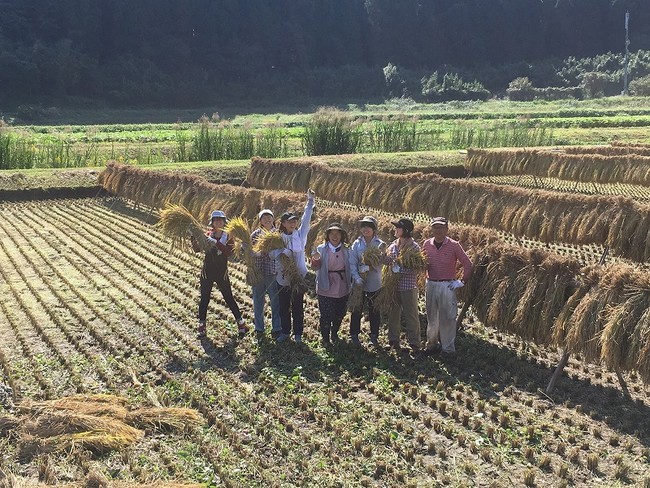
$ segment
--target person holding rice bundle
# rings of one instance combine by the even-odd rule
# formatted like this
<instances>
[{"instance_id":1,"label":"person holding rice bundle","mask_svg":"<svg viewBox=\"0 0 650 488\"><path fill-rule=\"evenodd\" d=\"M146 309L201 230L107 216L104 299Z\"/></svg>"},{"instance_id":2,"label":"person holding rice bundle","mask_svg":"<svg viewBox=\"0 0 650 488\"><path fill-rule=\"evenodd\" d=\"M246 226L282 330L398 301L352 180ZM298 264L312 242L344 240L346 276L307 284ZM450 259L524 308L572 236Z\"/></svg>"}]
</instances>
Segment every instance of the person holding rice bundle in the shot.
<instances>
[{"instance_id":1,"label":"person holding rice bundle","mask_svg":"<svg viewBox=\"0 0 650 488\"><path fill-rule=\"evenodd\" d=\"M440 352L448 357L455 355L456 322L457 308L456 289L461 287L471 276L474 267L459 242L448 237L448 222L446 218L436 217L431 222L434 236L423 243L423 250L427 258L428 267L426 289L427 337L427 342L425 354L430 355ZM463 277L462 281L455 279L457 261L463 265Z\"/></svg>"},{"instance_id":2,"label":"person holding rice bundle","mask_svg":"<svg viewBox=\"0 0 650 488\"><path fill-rule=\"evenodd\" d=\"M412 238L414 224L410 219L402 218L397 221L391 222L394 227L396 239L392 242L387 251L388 260L392 272L399 274L399 280L397 286L396 305L392 307L388 319L388 337L390 347L401 352L400 340L401 322L402 315L404 315L407 340L413 353L418 353L420 349L420 328L418 312L418 298L417 271L407 267L403 267L397 262L402 254L406 252L419 253L421 248Z\"/></svg>"},{"instance_id":3,"label":"person holding rice bundle","mask_svg":"<svg viewBox=\"0 0 650 488\"><path fill-rule=\"evenodd\" d=\"M355 344L360 344L359 336L361 329L361 322L364 306L368 303L368 317L370 325L370 343L375 346L379 346L379 334L381 317L379 308L374 303L381 287L381 274L386 243L377 236L377 219L372 216L366 216L359 221L361 234L352 244L350 252L350 267L353 283L356 290L352 293L361 292L360 303L353 305L350 320L350 329L351 341Z\"/></svg>"},{"instance_id":4,"label":"person holding rice bundle","mask_svg":"<svg viewBox=\"0 0 650 488\"><path fill-rule=\"evenodd\" d=\"M228 257L232 254L234 247L234 241L223 228L227 222L226 214L219 209L212 212L209 224L212 228L205 234L209 246L205 251L205 256L200 277L200 300L198 314L198 335L201 339L206 336L206 322L207 312L213 286L216 283L227 305L231 311L237 323L240 335L245 334L248 329L243 318L238 305L233 296L232 289L228 275ZM201 246L193 236L190 241L195 252L200 252Z\"/></svg>"},{"instance_id":5,"label":"person holding rice bundle","mask_svg":"<svg viewBox=\"0 0 650 488\"><path fill-rule=\"evenodd\" d=\"M286 256L294 261L300 279L304 279L307 273L305 253L311 218L313 211L315 194L310 188L307 193L307 200L302 218L298 226L298 216L291 212L284 212L280 218L280 231L285 248L273 252L272 256L276 259L277 275L277 281L280 287L279 292L279 303L282 332L277 339L280 343L288 340L291 334L293 321L293 330L295 343L301 343L304 326L304 307L303 300L306 289L301 285L296 286L296 282L292 282L292 277L287 273L280 257L282 255Z\"/></svg>"},{"instance_id":6,"label":"person holding rice bundle","mask_svg":"<svg viewBox=\"0 0 650 488\"><path fill-rule=\"evenodd\" d=\"M271 323L272 325L271 333L273 338L277 338L282 331L280 319L279 294L279 289L276 277L276 262L268 252L253 252L255 265L260 272L261 278L258 283L253 284L252 289L254 316L254 325L256 333L260 336L264 334L264 308L266 294L269 298L272 317ZM254 245L264 233L277 231L274 225L274 215L272 211L268 209L264 209L258 213L259 228L251 233L251 243Z\"/></svg>"},{"instance_id":7,"label":"person holding rice bundle","mask_svg":"<svg viewBox=\"0 0 650 488\"><path fill-rule=\"evenodd\" d=\"M349 255L349 251L347 247L347 232L337 223L333 223L326 229L324 242L317 247L316 252L312 257L311 262L312 268L317 271L316 278L316 290L320 315L320 329L324 346L339 341L338 333L347 309L347 303L350 290L351 277Z\"/></svg>"}]
</instances>

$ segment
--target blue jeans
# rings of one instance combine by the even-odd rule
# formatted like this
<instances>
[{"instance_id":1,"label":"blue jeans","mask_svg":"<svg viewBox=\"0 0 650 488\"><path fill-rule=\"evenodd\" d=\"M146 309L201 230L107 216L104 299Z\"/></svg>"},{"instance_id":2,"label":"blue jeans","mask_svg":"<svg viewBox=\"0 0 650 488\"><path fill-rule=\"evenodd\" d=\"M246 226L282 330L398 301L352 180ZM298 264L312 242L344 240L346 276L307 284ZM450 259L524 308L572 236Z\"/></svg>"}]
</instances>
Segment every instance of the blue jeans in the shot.
<instances>
[{"instance_id":1,"label":"blue jeans","mask_svg":"<svg viewBox=\"0 0 650 488\"><path fill-rule=\"evenodd\" d=\"M265 328L264 323L264 316L265 296L268 295L272 314L272 331L277 332L281 331L281 326L279 304L279 287L277 283L275 275L265 276L260 283L252 287L253 295L254 320L255 330L263 332Z\"/></svg>"}]
</instances>

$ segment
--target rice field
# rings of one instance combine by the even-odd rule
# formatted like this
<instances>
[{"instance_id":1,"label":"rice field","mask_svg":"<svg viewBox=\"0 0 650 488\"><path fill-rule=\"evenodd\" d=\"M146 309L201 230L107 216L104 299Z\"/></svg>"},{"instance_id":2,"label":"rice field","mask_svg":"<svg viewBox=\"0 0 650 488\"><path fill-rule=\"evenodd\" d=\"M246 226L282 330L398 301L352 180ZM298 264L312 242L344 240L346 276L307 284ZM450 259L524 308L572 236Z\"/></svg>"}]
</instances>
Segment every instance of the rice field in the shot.
<instances>
[{"instance_id":1,"label":"rice field","mask_svg":"<svg viewBox=\"0 0 650 488\"><path fill-rule=\"evenodd\" d=\"M277 344L270 338L239 337L236 324L216 290L208 314L208 338L198 339L195 333L202 256L172 249L172 242L154 226L166 201L182 203L199 218L214 207L250 219L261 208L301 210L306 188L314 187L319 195L308 247L314 244L333 220L352 230L359 216L371 213L379 218L381 235L390 236L390 221L403 214L415 219L417 236L425 236L432 208L414 205L429 196L417 185L444 190L445 185L470 194L483 190L526 196L534 207L541 184L545 195L594 192L601 217L620 201L639 212L647 209L646 186L557 180L529 175L491 175L460 183L435 174L379 174L382 168L399 170L395 158L331 157L326 160L253 161L248 174L249 187L209 183L206 178L222 183L243 178L241 164L223 170L202 163L189 173L154 172L112 163L99 179L106 191L94 198L0 201L0 487L29 486L247 486L643 486L650 487L650 347L647 333L650 287L647 263L627 248L606 248L607 241L550 238L479 219L453 223L452 235L461 241L478 268L458 298L470 305L457 344L460 355L452 361L342 343L332 350L321 346L312 274L305 300L305 344ZM249 325L253 315L245 263L232 261L229 268L234 293ZM545 390L564 351L571 353L553 390ZM15 193L30 182L11 175L1 185ZM428 154L411 155L413 170L426 171ZM389 204L396 194L407 198L413 210ZM68 175L83 186L96 174ZM376 192L364 195L373 177L382 180ZM419 304L423 337L426 322L423 303ZM579 199L583 213L591 201ZM531 190L500 190L513 185ZM605 253L608 266L597 266ZM348 338L346 318L341 335ZM629 230L628 217L618 217Z\"/></svg>"},{"instance_id":2,"label":"rice field","mask_svg":"<svg viewBox=\"0 0 650 488\"><path fill-rule=\"evenodd\" d=\"M126 447L97 452L79 446L54 453L0 428L1 470L8 479L55 484L88 483L96 477L130 483L196 482L214 486L397 486L466 485L485 484L606 486L649 483L648 390L636 373L625 374L632 398L622 397L615 373L573 356L551 397L541 393L559 357L558 352L482 326L473 313L467 318L468 330L459 340L460 357L453 364L344 345L331 352L319 346L315 297L306 298L306 346L276 345L270 340L238 339L236 327L217 295L209 312L208 340L200 341L193 336L200 257L169 250L170 241L152 230L153 214L133 210L131 205L110 198L0 204L0 255L3 299L0 303L0 363L3 383L13 389L15 398L4 399L0 425L11 417L11 402L24 409L27 401L57 399L78 395L113 394L125 398L130 408L186 407L200 414L206 425L185 429L145 429L143 437ZM244 265L233 262L231 272L236 297L249 297ZM246 319L253 318L250 300L239 299Z\"/></svg>"}]
</instances>

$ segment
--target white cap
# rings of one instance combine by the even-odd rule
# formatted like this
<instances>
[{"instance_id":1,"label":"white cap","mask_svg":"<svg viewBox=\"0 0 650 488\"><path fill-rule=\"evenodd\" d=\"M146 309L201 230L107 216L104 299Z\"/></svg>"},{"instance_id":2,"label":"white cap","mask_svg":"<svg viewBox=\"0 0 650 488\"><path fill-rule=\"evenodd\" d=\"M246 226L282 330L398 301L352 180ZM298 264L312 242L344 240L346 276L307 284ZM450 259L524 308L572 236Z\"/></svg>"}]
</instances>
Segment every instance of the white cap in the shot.
<instances>
[{"instance_id":1,"label":"white cap","mask_svg":"<svg viewBox=\"0 0 650 488\"><path fill-rule=\"evenodd\" d=\"M275 217L274 216L273 212L269 209L264 209L260 211L258 215L258 220L261 220L262 216L266 214L270 215L271 217Z\"/></svg>"},{"instance_id":2,"label":"white cap","mask_svg":"<svg viewBox=\"0 0 650 488\"><path fill-rule=\"evenodd\" d=\"M211 213L210 221L209 219L209 224L212 224L213 219L216 218L221 218L227 221L226 215L223 211L219 210L216 210Z\"/></svg>"}]
</instances>

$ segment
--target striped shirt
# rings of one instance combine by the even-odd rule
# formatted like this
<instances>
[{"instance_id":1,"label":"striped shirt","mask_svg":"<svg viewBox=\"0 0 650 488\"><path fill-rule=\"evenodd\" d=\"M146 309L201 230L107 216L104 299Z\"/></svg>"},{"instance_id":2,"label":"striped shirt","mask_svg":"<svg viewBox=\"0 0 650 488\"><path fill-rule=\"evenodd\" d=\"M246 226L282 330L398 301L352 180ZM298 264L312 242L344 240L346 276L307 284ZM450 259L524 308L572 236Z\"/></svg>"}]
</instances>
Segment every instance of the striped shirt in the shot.
<instances>
[{"instance_id":1,"label":"striped shirt","mask_svg":"<svg viewBox=\"0 0 650 488\"><path fill-rule=\"evenodd\" d=\"M268 254L264 256L260 254L258 255L254 253L255 259L255 264L258 269L261 270L263 275L266 276L277 275L276 264L275 259L272 259ZM265 230L261 228L257 228L251 235L251 241L253 245L256 243ZM274 227L271 231L275 231Z\"/></svg>"},{"instance_id":2,"label":"striped shirt","mask_svg":"<svg viewBox=\"0 0 650 488\"><path fill-rule=\"evenodd\" d=\"M418 274L416 271L409 269L402 269L399 283L398 284L398 291L407 291L418 288L417 279ZM392 263L398 258L401 250L411 248L420 252L420 247L414 240L410 239L405 242L404 246L400 248L399 243L399 239L396 239L388 248L387 253Z\"/></svg>"},{"instance_id":3,"label":"striped shirt","mask_svg":"<svg viewBox=\"0 0 650 488\"><path fill-rule=\"evenodd\" d=\"M434 238L427 239L422 246L427 258L428 266L427 276L429 280L454 280L456 276L456 270L457 262L461 263L463 267L463 281L468 281L471 275L473 266L467 255L458 241L446 237L439 250L434 243Z\"/></svg>"}]
</instances>

